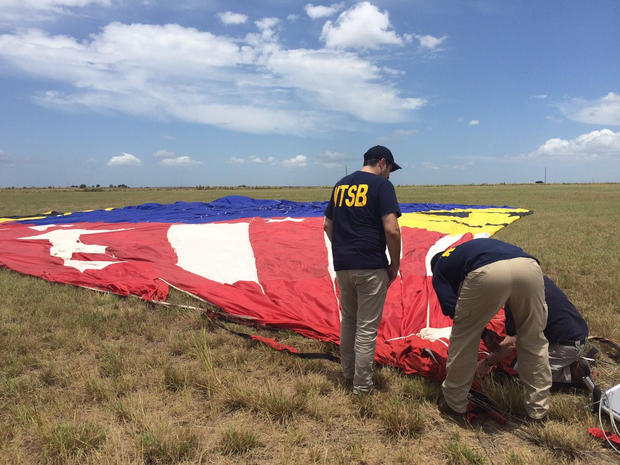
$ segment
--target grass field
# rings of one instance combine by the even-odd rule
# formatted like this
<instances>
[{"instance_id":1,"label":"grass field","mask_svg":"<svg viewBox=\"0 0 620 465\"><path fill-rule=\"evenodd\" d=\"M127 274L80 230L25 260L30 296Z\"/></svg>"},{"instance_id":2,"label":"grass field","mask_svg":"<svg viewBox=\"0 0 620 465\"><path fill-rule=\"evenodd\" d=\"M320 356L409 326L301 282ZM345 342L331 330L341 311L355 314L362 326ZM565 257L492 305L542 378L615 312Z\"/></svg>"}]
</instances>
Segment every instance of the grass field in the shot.
<instances>
[{"instance_id":1,"label":"grass field","mask_svg":"<svg viewBox=\"0 0 620 465\"><path fill-rule=\"evenodd\" d=\"M440 416L435 405L439 385L419 377L402 375L388 367L376 369L377 393L357 399L341 384L339 365L329 361L301 360L242 340L202 317L200 311L156 306L141 301L47 282L0 269L0 464L79 464L273 463L282 464L498 464L617 463L616 457L586 433L599 422L587 411L588 395L577 390L553 394L550 421L540 426L500 426L484 418L476 429L464 430ZM593 334L618 341L620 322L618 311L620 184L589 185L528 185L397 187L399 201L501 205L529 208L535 212L499 232L497 237L520 246L540 259L544 271L560 285L583 313ZM0 216L31 214L48 210L70 211L153 202L208 201L229 194L296 200L326 200L330 188L276 188L272 189L133 189L90 192L67 189L0 189ZM289 333L234 327L238 330L264 334L307 351L331 351L335 348ZM518 414L520 410L518 384L497 379L488 387L502 406ZM604 387L617 383L614 366L599 365L599 380ZM170 301L197 306L202 304L175 292Z\"/></svg>"}]
</instances>

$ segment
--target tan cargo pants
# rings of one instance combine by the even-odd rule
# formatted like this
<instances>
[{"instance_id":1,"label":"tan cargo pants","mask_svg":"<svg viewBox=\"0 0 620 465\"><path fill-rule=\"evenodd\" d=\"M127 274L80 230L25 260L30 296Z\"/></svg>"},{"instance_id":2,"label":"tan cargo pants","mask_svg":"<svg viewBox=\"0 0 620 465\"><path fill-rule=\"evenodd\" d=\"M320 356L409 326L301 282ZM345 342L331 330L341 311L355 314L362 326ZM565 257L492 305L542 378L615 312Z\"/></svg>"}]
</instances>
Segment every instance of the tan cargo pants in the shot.
<instances>
[{"instance_id":1,"label":"tan cargo pants","mask_svg":"<svg viewBox=\"0 0 620 465\"><path fill-rule=\"evenodd\" d=\"M476 368L481 333L489 321L510 298L517 334L517 357L519 361L518 373L521 381L525 388L525 410L532 419L542 418L549 409L549 391L552 379L548 356L548 343L543 333L547 319L547 309L544 293L543 274L537 262L529 258L515 258L491 263L469 273L462 283L455 310L455 315L450 340L446 370L446 378L442 385L445 400L452 409L458 412L465 412L468 403L467 396L472 383Z\"/></svg>"},{"instance_id":2,"label":"tan cargo pants","mask_svg":"<svg viewBox=\"0 0 620 465\"><path fill-rule=\"evenodd\" d=\"M378 327L381 320L387 291L388 275L385 268L364 270L343 270L336 273L340 293L341 307L341 332L340 345L341 365L345 379L353 381L353 389L355 393L364 393L369 392L373 389L372 372Z\"/></svg>"}]
</instances>

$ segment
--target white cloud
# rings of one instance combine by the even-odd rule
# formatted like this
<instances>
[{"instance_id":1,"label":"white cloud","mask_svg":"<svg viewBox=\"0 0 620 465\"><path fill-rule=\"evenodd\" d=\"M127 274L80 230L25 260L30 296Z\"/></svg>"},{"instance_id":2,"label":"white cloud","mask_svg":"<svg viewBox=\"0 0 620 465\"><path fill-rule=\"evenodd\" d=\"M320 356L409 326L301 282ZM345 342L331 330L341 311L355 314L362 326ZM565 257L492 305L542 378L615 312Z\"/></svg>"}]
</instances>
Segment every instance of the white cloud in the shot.
<instances>
[{"instance_id":1,"label":"white cloud","mask_svg":"<svg viewBox=\"0 0 620 465\"><path fill-rule=\"evenodd\" d=\"M576 99L559 105L560 110L564 113L566 117L572 120L588 124L607 125L620 125L620 94L610 92L600 99L595 101L588 101L580 99Z\"/></svg>"},{"instance_id":2,"label":"white cloud","mask_svg":"<svg viewBox=\"0 0 620 465\"><path fill-rule=\"evenodd\" d=\"M266 158L262 158L254 155L250 155L244 158L236 157L231 157L230 161L235 164L272 164L275 162L275 158L272 155Z\"/></svg>"},{"instance_id":3,"label":"white cloud","mask_svg":"<svg viewBox=\"0 0 620 465\"><path fill-rule=\"evenodd\" d=\"M533 95L532 98L535 99L544 100L548 98L548 94L536 94L538 95Z\"/></svg>"},{"instance_id":4,"label":"white cloud","mask_svg":"<svg viewBox=\"0 0 620 465\"><path fill-rule=\"evenodd\" d=\"M261 38L265 41L272 41L276 38L276 34L274 30L274 27L279 24L280 20L274 17L267 17L260 20L254 22L256 26L261 32Z\"/></svg>"},{"instance_id":5,"label":"white cloud","mask_svg":"<svg viewBox=\"0 0 620 465\"><path fill-rule=\"evenodd\" d=\"M142 164L141 160L132 154L123 152L121 155L111 157L107 164L109 167L116 166L137 166Z\"/></svg>"},{"instance_id":6,"label":"white cloud","mask_svg":"<svg viewBox=\"0 0 620 465\"><path fill-rule=\"evenodd\" d=\"M328 151L316 157L315 162L318 164L327 168L332 168L341 167L349 163L353 158L348 154L343 152L336 152Z\"/></svg>"},{"instance_id":7,"label":"white cloud","mask_svg":"<svg viewBox=\"0 0 620 465\"><path fill-rule=\"evenodd\" d=\"M296 156L282 161L282 165L285 167L294 168L302 168L307 166L307 157L301 154L300 154Z\"/></svg>"},{"instance_id":8,"label":"white cloud","mask_svg":"<svg viewBox=\"0 0 620 465\"><path fill-rule=\"evenodd\" d=\"M375 49L385 44L402 45L404 40L392 30L387 11L382 12L368 1L364 1L341 13L336 22L327 21L323 27L321 37L328 47L335 48L352 48Z\"/></svg>"},{"instance_id":9,"label":"white cloud","mask_svg":"<svg viewBox=\"0 0 620 465\"><path fill-rule=\"evenodd\" d=\"M417 34L413 36L419 41L421 47L432 51L437 49L447 38L447 36L443 36L439 38L429 35L417 35Z\"/></svg>"},{"instance_id":10,"label":"white cloud","mask_svg":"<svg viewBox=\"0 0 620 465\"><path fill-rule=\"evenodd\" d=\"M343 111L364 120L378 122L395 122L404 119L406 111L416 109L426 104L425 99L402 97L391 87L376 82L382 78L378 68L368 61L362 60L355 54L334 50L283 50L272 54L265 65L280 77L285 85L296 88L298 93L308 101L320 103L322 107L337 111Z\"/></svg>"},{"instance_id":11,"label":"white cloud","mask_svg":"<svg viewBox=\"0 0 620 465\"><path fill-rule=\"evenodd\" d=\"M613 158L620 159L620 131L615 133L609 129L603 129L584 134L570 140L555 138L549 139L536 150L527 156L531 158L540 157L556 157L564 159L587 160L601 158Z\"/></svg>"},{"instance_id":12,"label":"white cloud","mask_svg":"<svg viewBox=\"0 0 620 465\"><path fill-rule=\"evenodd\" d=\"M174 158L168 158L162 159L160 163L167 166L190 166L201 165L202 162L192 159L188 156L178 156Z\"/></svg>"},{"instance_id":13,"label":"white cloud","mask_svg":"<svg viewBox=\"0 0 620 465\"><path fill-rule=\"evenodd\" d=\"M470 126L476 126L480 124L479 120L470 120L468 124Z\"/></svg>"},{"instance_id":14,"label":"white cloud","mask_svg":"<svg viewBox=\"0 0 620 465\"><path fill-rule=\"evenodd\" d=\"M21 70L25 74L59 82L62 92L53 88L39 93L36 99L40 104L69 110L82 109L113 111L159 119L176 119L251 133L303 134L333 125L343 115L374 122L396 122L405 120L409 112L427 103L421 98L400 95L398 89L388 81L391 73L354 53L336 49L287 49L282 47L275 32L277 18L264 18L256 23L260 31L239 39L171 24L161 25L111 23L85 40L59 35L53 35L34 29L12 34L0 34L0 66Z\"/></svg>"},{"instance_id":15,"label":"white cloud","mask_svg":"<svg viewBox=\"0 0 620 465\"><path fill-rule=\"evenodd\" d=\"M182 156L170 151L164 150L159 150L153 154L153 157L160 160L160 164L168 166L190 166L199 165L203 163L193 159L188 156Z\"/></svg>"},{"instance_id":16,"label":"white cloud","mask_svg":"<svg viewBox=\"0 0 620 465\"><path fill-rule=\"evenodd\" d=\"M222 22L227 25L231 25L244 24L248 20L248 16L244 14L236 13L231 11L228 11L217 14Z\"/></svg>"},{"instance_id":17,"label":"white cloud","mask_svg":"<svg viewBox=\"0 0 620 465\"><path fill-rule=\"evenodd\" d=\"M305 5L304 9L306 13L310 18L315 19L323 18L331 16L340 10L344 7L344 2L339 2L341 3L336 3L329 6L316 5L316 6L309 3Z\"/></svg>"}]
</instances>

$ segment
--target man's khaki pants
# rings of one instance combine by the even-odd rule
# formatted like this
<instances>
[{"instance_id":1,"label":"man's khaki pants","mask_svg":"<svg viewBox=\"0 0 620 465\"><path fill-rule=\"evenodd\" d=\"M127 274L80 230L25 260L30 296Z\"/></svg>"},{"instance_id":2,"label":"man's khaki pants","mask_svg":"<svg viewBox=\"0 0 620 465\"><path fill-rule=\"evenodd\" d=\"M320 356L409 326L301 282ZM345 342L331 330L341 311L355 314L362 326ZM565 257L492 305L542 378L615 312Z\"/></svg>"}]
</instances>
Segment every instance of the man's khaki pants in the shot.
<instances>
[{"instance_id":1,"label":"man's khaki pants","mask_svg":"<svg viewBox=\"0 0 620 465\"><path fill-rule=\"evenodd\" d=\"M457 302L451 335L446 368L446 378L442 385L445 400L452 409L458 412L465 412L468 403L467 396L472 383L476 368L481 333L489 321L509 299L515 323L517 335L518 374L525 389L525 406L527 414L533 419L542 418L550 408L548 398L551 385L551 372L548 357L548 343L543 333L547 319L547 307L545 302L543 278L542 272L537 262L529 258L515 258L491 263L469 273L462 283Z\"/></svg>"},{"instance_id":2,"label":"man's khaki pants","mask_svg":"<svg viewBox=\"0 0 620 465\"><path fill-rule=\"evenodd\" d=\"M381 320L387 290L388 278L387 270L382 268L365 270L342 270L336 272L340 295L341 307L341 332L340 345L341 365L345 379L353 380L353 388L356 393L370 392L373 388L372 375L372 366L374 359L378 326Z\"/></svg>"}]
</instances>

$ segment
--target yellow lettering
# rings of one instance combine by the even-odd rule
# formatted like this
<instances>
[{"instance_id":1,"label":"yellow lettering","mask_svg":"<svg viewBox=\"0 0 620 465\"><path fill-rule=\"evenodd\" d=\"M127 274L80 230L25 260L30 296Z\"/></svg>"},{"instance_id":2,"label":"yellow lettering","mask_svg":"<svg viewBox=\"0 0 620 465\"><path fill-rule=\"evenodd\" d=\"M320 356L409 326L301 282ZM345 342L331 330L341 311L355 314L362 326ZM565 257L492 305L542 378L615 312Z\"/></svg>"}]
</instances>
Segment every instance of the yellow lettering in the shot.
<instances>
[{"instance_id":1,"label":"yellow lettering","mask_svg":"<svg viewBox=\"0 0 620 465\"><path fill-rule=\"evenodd\" d=\"M344 198L345 190L350 186L348 185L340 185L339 188L340 199L338 203L339 208L341 206Z\"/></svg>"},{"instance_id":2,"label":"yellow lettering","mask_svg":"<svg viewBox=\"0 0 620 465\"><path fill-rule=\"evenodd\" d=\"M444 257L448 257L455 249L455 247L453 247L448 249L440 256Z\"/></svg>"},{"instance_id":3,"label":"yellow lettering","mask_svg":"<svg viewBox=\"0 0 620 465\"><path fill-rule=\"evenodd\" d=\"M355 206L358 207L362 207L366 205L367 201L367 197L368 185L366 184L360 184L357 189L357 194L355 198Z\"/></svg>"},{"instance_id":4,"label":"yellow lettering","mask_svg":"<svg viewBox=\"0 0 620 465\"><path fill-rule=\"evenodd\" d=\"M348 197L345 201L345 203L347 207L351 207L354 205L355 201L355 193L358 187L357 185L351 185L348 189L347 193Z\"/></svg>"}]
</instances>

